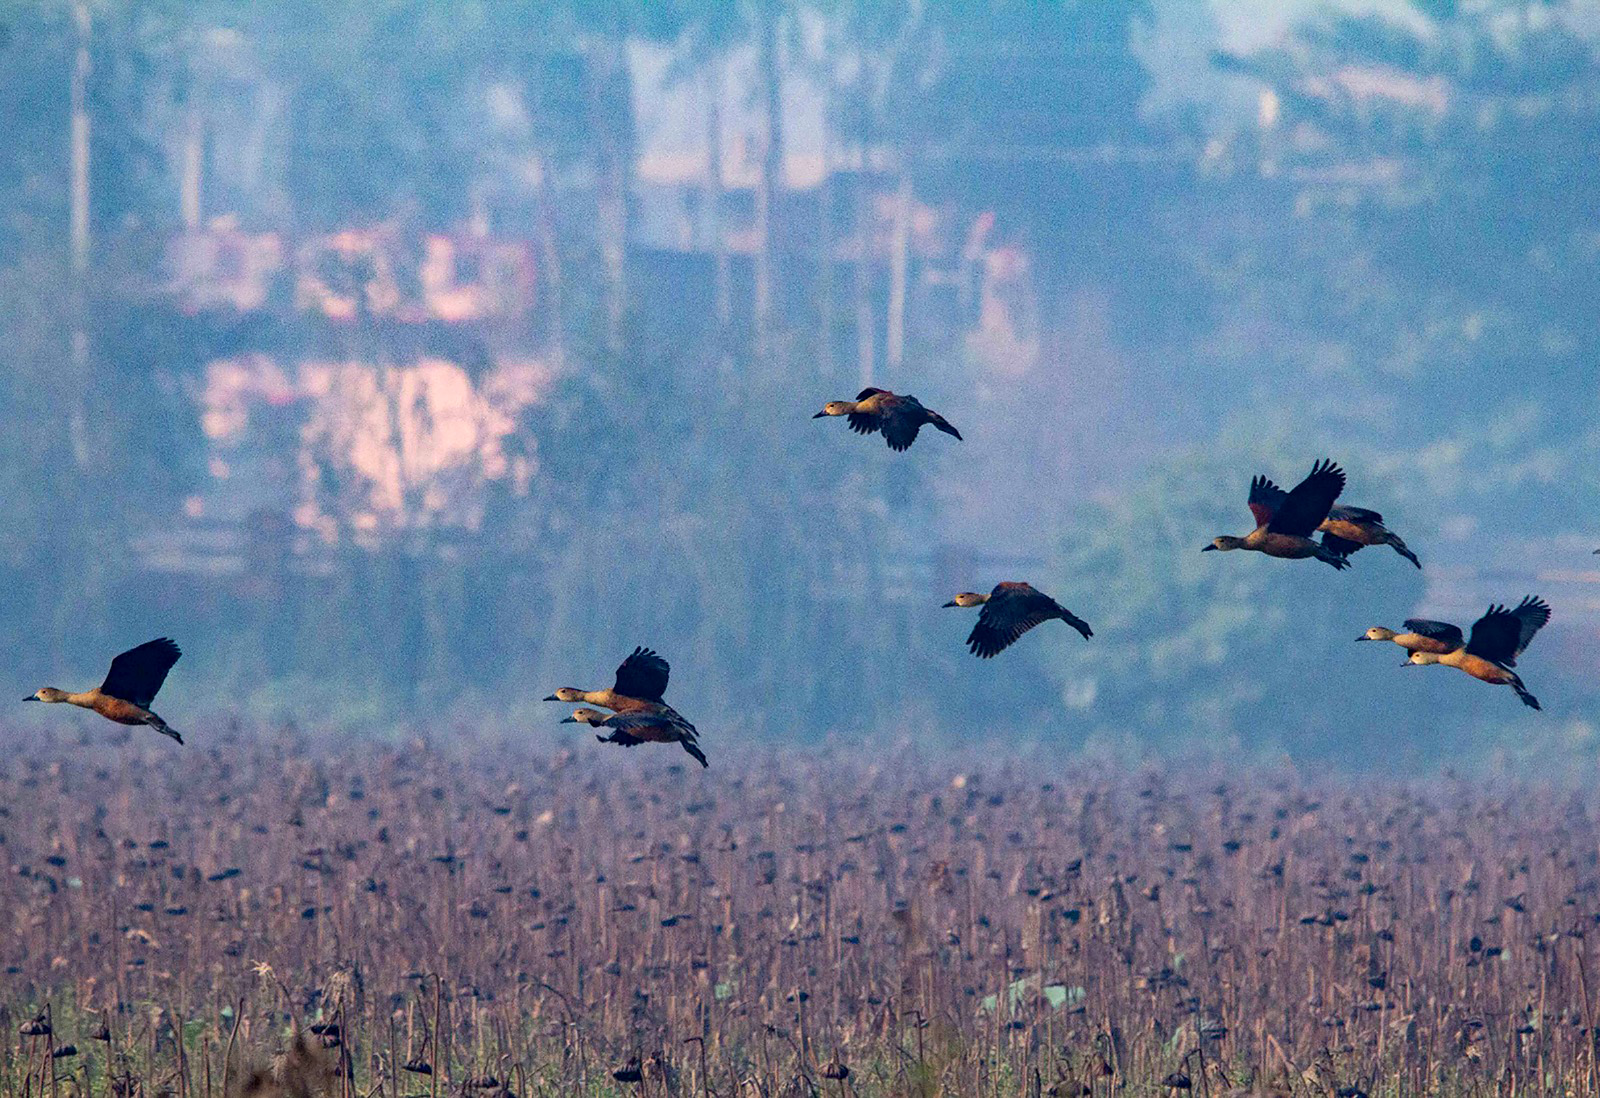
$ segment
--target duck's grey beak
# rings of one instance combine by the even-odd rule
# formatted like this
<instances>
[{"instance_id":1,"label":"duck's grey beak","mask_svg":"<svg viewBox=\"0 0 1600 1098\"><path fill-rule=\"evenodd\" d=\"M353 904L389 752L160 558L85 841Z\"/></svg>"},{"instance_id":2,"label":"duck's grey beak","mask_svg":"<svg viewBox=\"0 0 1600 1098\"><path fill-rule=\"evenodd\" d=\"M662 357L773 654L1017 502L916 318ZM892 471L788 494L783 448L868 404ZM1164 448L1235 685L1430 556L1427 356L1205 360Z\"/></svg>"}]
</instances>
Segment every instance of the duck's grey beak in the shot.
<instances>
[{"instance_id":1,"label":"duck's grey beak","mask_svg":"<svg viewBox=\"0 0 1600 1098\"><path fill-rule=\"evenodd\" d=\"M827 414L826 412L819 412L814 414L811 418L815 419L818 418L825 418Z\"/></svg>"},{"instance_id":2,"label":"duck's grey beak","mask_svg":"<svg viewBox=\"0 0 1600 1098\"><path fill-rule=\"evenodd\" d=\"M1414 664L1409 659L1403 662L1401 666L1404 667L1419 666L1418 664Z\"/></svg>"},{"instance_id":3,"label":"duck's grey beak","mask_svg":"<svg viewBox=\"0 0 1600 1098\"><path fill-rule=\"evenodd\" d=\"M958 607L959 604L953 600L943 604L943 608Z\"/></svg>"},{"instance_id":4,"label":"duck's grey beak","mask_svg":"<svg viewBox=\"0 0 1600 1098\"><path fill-rule=\"evenodd\" d=\"M547 696L542 700L549 701L556 701L560 699L554 694Z\"/></svg>"},{"instance_id":5,"label":"duck's grey beak","mask_svg":"<svg viewBox=\"0 0 1600 1098\"><path fill-rule=\"evenodd\" d=\"M1367 641L1373 639L1364 634L1354 639L1358 642Z\"/></svg>"},{"instance_id":6,"label":"duck's grey beak","mask_svg":"<svg viewBox=\"0 0 1600 1098\"><path fill-rule=\"evenodd\" d=\"M1216 550L1216 546L1212 544L1208 544L1202 548L1201 552L1207 551L1211 551Z\"/></svg>"},{"instance_id":7,"label":"duck's grey beak","mask_svg":"<svg viewBox=\"0 0 1600 1098\"><path fill-rule=\"evenodd\" d=\"M576 718L570 716L562 719L559 723L579 723Z\"/></svg>"},{"instance_id":8,"label":"duck's grey beak","mask_svg":"<svg viewBox=\"0 0 1600 1098\"><path fill-rule=\"evenodd\" d=\"M22 699L24 702L35 701L39 700L36 695L29 695Z\"/></svg>"}]
</instances>

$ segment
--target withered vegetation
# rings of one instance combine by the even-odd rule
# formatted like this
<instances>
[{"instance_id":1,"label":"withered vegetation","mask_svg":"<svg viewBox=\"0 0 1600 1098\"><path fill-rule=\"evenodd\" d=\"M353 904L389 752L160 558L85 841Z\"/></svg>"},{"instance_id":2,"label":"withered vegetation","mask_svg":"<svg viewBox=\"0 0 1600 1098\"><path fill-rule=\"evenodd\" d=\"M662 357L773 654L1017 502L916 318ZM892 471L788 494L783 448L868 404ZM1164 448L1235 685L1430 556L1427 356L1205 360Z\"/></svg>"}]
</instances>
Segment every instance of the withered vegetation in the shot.
<instances>
[{"instance_id":1,"label":"withered vegetation","mask_svg":"<svg viewBox=\"0 0 1600 1098\"><path fill-rule=\"evenodd\" d=\"M321 743L290 733L210 732L181 754L134 742L16 752L0 762L0 1093L35 1096L414 1095L1061 1095L1273 1093L1335 1097L1449 1092L1595 1094L1600 884L1598 800L1545 787L1444 779L1413 787L1265 771L1211 774L958 762L890 753L782 753L731 759L708 773L672 761L585 750L542 755L530 744Z\"/></svg>"}]
</instances>

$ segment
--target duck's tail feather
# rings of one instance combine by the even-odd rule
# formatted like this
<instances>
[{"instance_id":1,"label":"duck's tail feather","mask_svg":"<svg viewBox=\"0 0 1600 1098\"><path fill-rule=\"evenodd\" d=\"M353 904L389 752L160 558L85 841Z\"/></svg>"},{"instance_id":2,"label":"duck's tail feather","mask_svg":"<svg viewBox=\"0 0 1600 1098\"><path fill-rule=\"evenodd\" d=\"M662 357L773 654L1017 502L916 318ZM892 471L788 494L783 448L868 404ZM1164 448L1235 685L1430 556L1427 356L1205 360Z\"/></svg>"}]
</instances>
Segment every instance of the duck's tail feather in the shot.
<instances>
[{"instance_id":1,"label":"duck's tail feather","mask_svg":"<svg viewBox=\"0 0 1600 1098\"><path fill-rule=\"evenodd\" d=\"M153 715L147 723L158 732L174 740L180 745L184 744L184 740L180 734L169 726L160 718Z\"/></svg>"},{"instance_id":2,"label":"duck's tail feather","mask_svg":"<svg viewBox=\"0 0 1600 1098\"><path fill-rule=\"evenodd\" d=\"M1388 544L1399 554L1413 564L1416 568L1421 569L1420 561L1414 552L1409 549L1400 537L1390 532Z\"/></svg>"},{"instance_id":3,"label":"duck's tail feather","mask_svg":"<svg viewBox=\"0 0 1600 1098\"><path fill-rule=\"evenodd\" d=\"M1529 692L1519 677L1513 677L1510 683L1517 695L1525 705L1537 711L1543 709L1536 697Z\"/></svg>"},{"instance_id":4,"label":"duck's tail feather","mask_svg":"<svg viewBox=\"0 0 1600 1098\"><path fill-rule=\"evenodd\" d=\"M1061 614L1062 620L1079 632L1087 640L1093 636L1093 631L1087 622L1067 610L1062 609Z\"/></svg>"},{"instance_id":5,"label":"duck's tail feather","mask_svg":"<svg viewBox=\"0 0 1600 1098\"><path fill-rule=\"evenodd\" d=\"M694 741L684 738L681 742L686 752L696 759L703 768L709 768L709 763L707 757Z\"/></svg>"}]
</instances>

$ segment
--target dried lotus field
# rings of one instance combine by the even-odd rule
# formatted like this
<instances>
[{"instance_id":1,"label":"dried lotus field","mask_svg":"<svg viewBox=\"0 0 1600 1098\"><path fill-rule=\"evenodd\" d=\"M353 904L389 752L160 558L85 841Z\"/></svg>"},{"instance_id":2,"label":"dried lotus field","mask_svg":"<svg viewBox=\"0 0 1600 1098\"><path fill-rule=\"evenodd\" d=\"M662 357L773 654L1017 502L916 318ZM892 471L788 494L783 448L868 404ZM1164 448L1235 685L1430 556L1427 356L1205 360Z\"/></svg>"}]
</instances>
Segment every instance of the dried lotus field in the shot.
<instances>
[{"instance_id":1,"label":"dried lotus field","mask_svg":"<svg viewBox=\"0 0 1600 1098\"><path fill-rule=\"evenodd\" d=\"M1220 1095L1232 1089L1312 1095L1596 1093L1595 1012L1600 1009L1600 849L1595 796L1449 779L1405 788L1263 772L1115 772L1041 760L987 766L888 749L716 756L708 773L664 751L626 752L544 735L478 745L319 741L290 733L196 729L185 750L148 736L29 742L0 762L1 1092L10 1095L687 1095Z\"/></svg>"}]
</instances>

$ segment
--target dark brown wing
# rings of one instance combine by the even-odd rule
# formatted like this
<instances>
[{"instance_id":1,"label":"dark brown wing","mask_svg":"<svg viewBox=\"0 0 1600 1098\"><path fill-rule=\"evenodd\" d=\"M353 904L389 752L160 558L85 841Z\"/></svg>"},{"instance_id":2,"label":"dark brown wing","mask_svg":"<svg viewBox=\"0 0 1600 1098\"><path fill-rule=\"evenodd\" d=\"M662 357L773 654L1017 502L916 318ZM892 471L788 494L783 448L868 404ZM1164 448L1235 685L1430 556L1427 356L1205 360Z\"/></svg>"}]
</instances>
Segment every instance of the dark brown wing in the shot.
<instances>
[{"instance_id":1,"label":"dark brown wing","mask_svg":"<svg viewBox=\"0 0 1600 1098\"><path fill-rule=\"evenodd\" d=\"M617 667L614 692L623 696L653 702L661 702L668 683L670 669L668 663L652 650L639 647Z\"/></svg>"},{"instance_id":2,"label":"dark brown wing","mask_svg":"<svg viewBox=\"0 0 1600 1098\"><path fill-rule=\"evenodd\" d=\"M911 405L896 403L885 409L879 416L879 428L882 432L889 447L898 452L906 451L915 440L923 422L922 410L919 405Z\"/></svg>"},{"instance_id":3,"label":"dark brown wing","mask_svg":"<svg viewBox=\"0 0 1600 1098\"><path fill-rule=\"evenodd\" d=\"M850 429L858 433L869 435L878 431L883 425L883 413L879 411L867 413L857 412L848 413L846 418ZM894 396L886 390L873 387L866 387L854 399L859 402L879 394Z\"/></svg>"},{"instance_id":4,"label":"dark brown wing","mask_svg":"<svg viewBox=\"0 0 1600 1098\"><path fill-rule=\"evenodd\" d=\"M1326 518L1335 500L1344 488L1346 477L1342 470L1329 460L1325 459L1314 465L1312 472L1288 494L1268 524L1268 529L1273 532L1308 538Z\"/></svg>"},{"instance_id":5,"label":"dark brown wing","mask_svg":"<svg viewBox=\"0 0 1600 1098\"><path fill-rule=\"evenodd\" d=\"M1025 584L1002 584L996 587L980 612L979 619L968 637L967 644L972 654L984 659L991 658L1008 647L1029 630L1045 621L1060 617L1065 612L1054 600Z\"/></svg>"},{"instance_id":6,"label":"dark brown wing","mask_svg":"<svg viewBox=\"0 0 1600 1098\"><path fill-rule=\"evenodd\" d=\"M1329 515L1330 519L1364 525L1369 524L1382 525L1384 519L1380 513L1368 509L1344 505L1336 505L1330 508Z\"/></svg>"},{"instance_id":7,"label":"dark brown wing","mask_svg":"<svg viewBox=\"0 0 1600 1098\"><path fill-rule=\"evenodd\" d=\"M115 657L106 678L100 688L101 693L133 704L142 708L148 708L161 688L168 673L180 657L181 651L176 643L168 638L161 638L142 644Z\"/></svg>"},{"instance_id":8,"label":"dark brown wing","mask_svg":"<svg viewBox=\"0 0 1600 1098\"><path fill-rule=\"evenodd\" d=\"M1331 553L1341 558L1345 558L1364 547L1361 543L1350 541L1327 532L1322 535L1321 544Z\"/></svg>"},{"instance_id":9,"label":"dark brown wing","mask_svg":"<svg viewBox=\"0 0 1600 1098\"><path fill-rule=\"evenodd\" d=\"M1526 648L1535 634L1550 620L1552 610L1540 597L1526 596L1514 612L1522 624L1516 652L1519 656Z\"/></svg>"},{"instance_id":10,"label":"dark brown wing","mask_svg":"<svg viewBox=\"0 0 1600 1098\"><path fill-rule=\"evenodd\" d=\"M1516 660L1535 634L1550 618L1550 608L1539 598L1527 597L1514 609L1495 604L1473 625L1471 635L1466 647L1468 653L1480 656L1508 668L1515 666Z\"/></svg>"},{"instance_id":11,"label":"dark brown wing","mask_svg":"<svg viewBox=\"0 0 1600 1098\"><path fill-rule=\"evenodd\" d=\"M1267 524L1282 505L1287 493L1265 476L1257 475L1251 482L1248 505L1258 527Z\"/></svg>"},{"instance_id":12,"label":"dark brown wing","mask_svg":"<svg viewBox=\"0 0 1600 1098\"><path fill-rule=\"evenodd\" d=\"M1426 619L1407 619L1402 623L1405 629L1416 634L1445 643L1457 648L1463 645L1465 638L1462 630L1454 624Z\"/></svg>"},{"instance_id":13,"label":"dark brown wing","mask_svg":"<svg viewBox=\"0 0 1600 1098\"><path fill-rule=\"evenodd\" d=\"M1494 605L1473 627L1471 637L1467 645L1467 652L1496 662L1507 668L1515 667L1517 659L1540 628L1548 622L1551 612L1549 606L1540 598L1528 596L1514 609Z\"/></svg>"},{"instance_id":14,"label":"dark brown wing","mask_svg":"<svg viewBox=\"0 0 1600 1098\"><path fill-rule=\"evenodd\" d=\"M634 744L642 742L677 742L704 767L709 767L708 760L698 745L697 732L693 725L669 707L667 712L654 714L640 713L615 714L601 723L613 729L613 742L631 740Z\"/></svg>"},{"instance_id":15,"label":"dark brown wing","mask_svg":"<svg viewBox=\"0 0 1600 1098\"><path fill-rule=\"evenodd\" d=\"M880 417L876 414L853 412L846 415L848 425L853 432L869 435L878 431L880 424Z\"/></svg>"}]
</instances>

